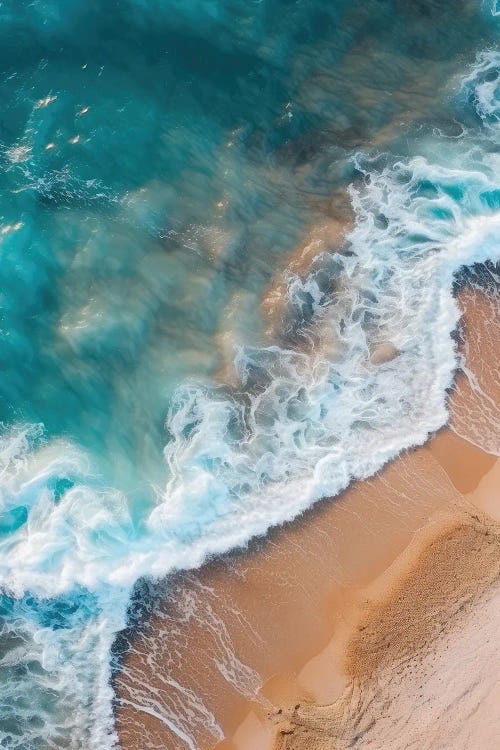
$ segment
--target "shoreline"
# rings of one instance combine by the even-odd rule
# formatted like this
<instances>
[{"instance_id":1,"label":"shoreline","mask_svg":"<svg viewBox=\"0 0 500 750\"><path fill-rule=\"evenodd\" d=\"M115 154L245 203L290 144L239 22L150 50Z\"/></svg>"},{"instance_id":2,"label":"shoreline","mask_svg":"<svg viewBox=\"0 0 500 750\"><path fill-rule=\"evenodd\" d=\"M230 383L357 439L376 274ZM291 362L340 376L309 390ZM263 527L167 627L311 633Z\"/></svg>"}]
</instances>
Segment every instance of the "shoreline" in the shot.
<instances>
[{"instance_id":1,"label":"shoreline","mask_svg":"<svg viewBox=\"0 0 500 750\"><path fill-rule=\"evenodd\" d=\"M358 696L374 692L368 680L361 686L354 680L349 663L349 652L356 648L357 630L363 617L368 617L365 598L372 598L370 610L375 622L387 598L397 604L399 594L404 591L412 574L417 575L419 554L423 556L431 545L438 546L442 534L443 547L468 526L472 520L497 538L500 531L500 500L498 490L500 478L500 458L485 451L475 444L479 427L487 415L484 443L488 448L500 445L494 433L495 425L490 423L491 413L499 403L499 379L493 369L486 375L481 364L493 357L499 335L498 298L467 286L459 298L463 314L461 322L462 350L471 378L459 373L450 401L450 423L414 452L426 454L440 466L457 492L457 498L449 507L436 510L414 534L408 544L366 588L356 590L344 607L342 628L337 628L326 648L303 665L298 676L316 686L315 702L308 700L306 693L294 696L301 706L298 711L285 700L286 691L273 695L280 708L268 716L268 723L277 727L274 732L264 731L261 720L244 721L231 740L217 745L217 750L253 750L255 737L260 736L259 750L318 750L345 746L337 736L335 742L320 735L314 744L312 734L306 734L307 741L293 740L304 719L307 728L310 717L322 710L325 726L336 716L337 725L341 718L346 732L348 707L354 688ZM451 642L459 636L463 618L459 611L441 626L449 628ZM393 632L381 621L375 631L379 645L402 635ZM478 580L472 580L470 593L470 608L476 616L481 612L481 603L475 589ZM442 563L456 561L451 570L462 570L458 557L466 551L458 544L454 554L443 555ZM422 596L426 620L435 621L440 618L428 596ZM496 587L492 585L491 597L499 597L498 583L500 548L497 544L495 558L492 563L496 571ZM388 737L382 743L365 738L359 747L387 748L393 747ZM350 707L350 721L357 727L364 714L357 704ZM445 601L452 608L460 593L456 586L448 591ZM442 587L445 582L438 569L432 577L434 586ZM500 649L494 649L487 655L500 667ZM455 750L459 745L456 737L446 747ZM494 728L500 745L500 718ZM405 616L412 619L411 605L407 603ZM431 657L440 657L439 643ZM328 683L330 693L317 688ZM464 418L466 414L475 416L467 423ZM482 626L486 631L490 623L483 620ZM421 480L426 480L424 464ZM413 655L416 663L420 656L418 652ZM400 685L401 691L408 690L408 686ZM344 747L358 747L355 742ZM452 429L458 421L459 431ZM304 709L304 697L309 708ZM466 743L463 750L471 750ZM485 666L485 661L475 667Z\"/></svg>"},{"instance_id":2,"label":"shoreline","mask_svg":"<svg viewBox=\"0 0 500 750\"><path fill-rule=\"evenodd\" d=\"M365 558L365 571L344 592L327 605L336 607L338 619L327 645L309 657L298 669L296 675L267 681L261 691L277 708L265 715L253 706L232 736L216 746L217 750L269 750L323 750L323 744L313 745L311 734L306 735L308 744L293 744L291 738L295 733L295 725L305 721L308 727L308 714L320 709L325 711L325 723L328 709L345 712L345 704L354 689L352 676L346 664L346 655L353 650L357 629L366 627L360 621L371 612L376 620L377 610L396 592L395 601L406 586L405 580L418 570L418 558L442 536L459 531L471 524L500 535L500 502L496 506L496 520L487 514L492 512L491 489L496 486L500 472L500 459L483 452L444 427L429 443L411 452L417 459L423 476L427 470L427 479L441 494L450 481L456 491L435 506L426 505L427 518L414 514L411 527L410 514L406 517L404 540L396 550L395 536L402 531L394 523L391 530L392 545L379 560L378 568ZM374 631L382 643L388 633L382 622ZM463 458L458 471L450 471L450 458ZM457 555L444 553L441 563L452 563ZM465 488L463 465L476 468L475 473L468 473ZM357 697L368 687L355 683ZM453 606L453 598L451 590L444 601ZM495 564L500 564L500 537ZM425 616L432 620L433 612L430 606ZM387 536L381 536L381 546L388 541ZM432 580L435 585L440 577L437 572ZM408 471L408 465L398 466L401 471ZM441 472L442 486L435 482ZM297 689L294 693L290 690L292 681ZM460 628L460 619L451 625ZM463 496L458 487L467 489ZM352 722L357 721L353 711ZM324 747L338 748L332 744ZM409 608L406 615L411 618ZM497 655L500 663L500 649Z\"/></svg>"},{"instance_id":3,"label":"shoreline","mask_svg":"<svg viewBox=\"0 0 500 750\"><path fill-rule=\"evenodd\" d=\"M153 612L133 636L116 681L118 698L117 725L123 750L143 750L147 746L167 746L173 750L187 747L181 732L196 737L196 750L271 750L275 739L277 710L304 703L333 704L350 682L342 663L364 591L391 568L412 544L415 536L444 516L451 519L470 513L471 496L485 512L493 507L491 474L498 476L499 461L447 427L424 446L406 452L370 479L354 484L332 501L323 501L290 524L274 530L263 540L258 540L243 552L232 553L194 572L178 575L168 589L159 588L151 605ZM466 340L483 341L493 332L485 330L478 312L488 299L481 291L471 295L479 303L470 319L471 300L466 307L463 324ZM457 386L450 399L451 414L465 406L482 419L483 412L475 406L489 390L484 382L481 392ZM186 705L185 724L176 723Z\"/></svg>"}]
</instances>

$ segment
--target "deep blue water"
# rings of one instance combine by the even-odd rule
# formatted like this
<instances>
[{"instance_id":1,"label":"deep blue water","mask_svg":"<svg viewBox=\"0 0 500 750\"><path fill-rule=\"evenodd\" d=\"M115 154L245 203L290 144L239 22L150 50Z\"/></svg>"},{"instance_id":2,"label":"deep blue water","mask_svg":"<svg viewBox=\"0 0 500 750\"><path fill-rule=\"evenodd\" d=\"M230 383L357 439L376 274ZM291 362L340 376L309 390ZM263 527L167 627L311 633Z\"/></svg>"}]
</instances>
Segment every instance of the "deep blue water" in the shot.
<instances>
[{"instance_id":1,"label":"deep blue water","mask_svg":"<svg viewBox=\"0 0 500 750\"><path fill-rule=\"evenodd\" d=\"M116 630L123 626L130 587L140 575L164 575L173 569L198 565L207 554L223 551L292 516L323 495L336 493L354 477L367 476L405 447L421 441L446 420L445 393L456 365L450 335L457 315L451 295L452 274L462 265L494 256L498 245L499 176L498 171L499 65L496 5L463 1L345 0L170 0L0 2L0 78L3 86L0 125L0 574L4 592L0 605L0 748L102 748L113 743L108 653ZM307 279L289 279L288 322L269 337L261 299L313 224L345 220L348 211L331 200L349 185L357 222L346 254L321 256ZM370 351L390 339L402 356L380 369L370 366ZM321 318L341 343L334 358L320 349ZM283 486L299 481L295 505ZM303 345L314 335L319 358ZM223 374L237 357L231 383Z\"/></svg>"}]
</instances>

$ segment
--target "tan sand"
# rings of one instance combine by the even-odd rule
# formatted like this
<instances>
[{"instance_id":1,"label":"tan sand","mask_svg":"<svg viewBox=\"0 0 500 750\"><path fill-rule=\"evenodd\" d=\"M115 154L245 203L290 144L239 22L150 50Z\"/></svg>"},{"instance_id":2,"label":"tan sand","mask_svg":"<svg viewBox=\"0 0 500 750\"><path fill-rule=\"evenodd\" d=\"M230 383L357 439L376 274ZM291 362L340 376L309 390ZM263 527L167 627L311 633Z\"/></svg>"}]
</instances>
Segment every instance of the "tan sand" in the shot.
<instances>
[{"instance_id":1,"label":"tan sand","mask_svg":"<svg viewBox=\"0 0 500 750\"><path fill-rule=\"evenodd\" d=\"M413 495L418 501L419 493L414 490L419 486L428 491L430 497L440 497L443 503L427 506L427 517L413 515L414 529L418 528L419 519L421 527L416 536L410 532L406 538L406 549L393 547L399 531L397 522L383 526L378 540L379 550L386 543L385 567L380 557L381 566L370 567L370 555L361 554L358 560L359 569L365 564L366 581L383 568L382 576L366 588L359 588L356 584L361 578L355 579L344 595L333 602L340 621L332 631L332 637L329 643L306 663L294 678L298 688L291 701L286 699L291 680L272 681L264 689L282 709L286 716L288 706L303 702L313 695L318 703L325 703L341 696L343 690L347 688L349 696L353 688L353 659L349 666L345 659L346 652L356 652L359 648L359 639L354 642L353 637L362 614L366 612L366 601L376 599L381 589L387 599L392 587L396 588L395 601L407 585L400 582L414 566L416 551L425 549L427 542L440 534L461 525L463 520L469 523L471 508L467 503L472 500L477 507L485 506L485 497L496 499L496 512L500 521L500 504L497 493L491 492L500 467L500 463L447 430L443 430L428 447L417 450L392 466L405 474L410 486L415 479ZM265 750L274 746L272 739L264 731L265 722L252 710L233 736L232 741L220 744L220 750ZM445 493L448 483L436 465L433 455L436 445L438 455L443 456L445 446L450 452L445 455L452 478L459 484L464 480L464 465L468 467L466 489L469 493L465 498L455 494L451 497ZM447 572L443 570L443 585L448 580L453 588L451 592L446 589L446 585L435 586L440 578L437 570L436 581L427 588L442 592L440 596L443 605L449 604L452 615L457 601L452 592L460 599L460 592L454 589L456 577L452 576L447 579ZM462 544L465 548L471 537L467 534L458 540L458 545L444 546L443 555L449 569L453 568ZM377 647L385 648L384 636L402 642L401 635L394 630L384 634L384 620L371 630L380 635L380 641L370 653L377 653ZM433 612L433 602L427 602L426 622L439 624L448 612ZM406 616L404 609L411 599L404 598L401 612L403 624L413 615L409 608ZM418 474L412 473L407 459L413 461L415 457L419 457ZM311 744L297 745L300 749L307 747L311 750L316 749L310 733L306 736ZM425 592L423 588L415 598L417 602L425 603ZM477 579L469 581L472 594L478 592ZM450 464L451 455L455 455L455 463L460 469L456 474ZM283 714L271 714L271 721L281 720ZM356 682L356 700L359 700L360 682ZM478 566L480 571L484 561L479 555ZM467 569L469 562L465 553L463 564ZM285 748L296 749L294 744L283 744ZM363 682L363 694L371 694ZM371 545L371 553L378 547L376 542ZM391 623L394 613L385 616ZM318 748L338 746L319 744ZM492 571L485 567L485 574L489 576ZM401 492L400 502L407 500ZM343 709L346 700L345 696L341 701ZM355 524L349 531L356 533ZM496 564L500 563L500 557L497 553ZM404 686L400 682L398 690L402 690ZM290 729L289 724L285 724L286 731ZM393 477L387 477L392 484ZM394 710L401 711L401 705ZM373 746L382 748L383 744ZM416 573L416 582L420 574ZM306 710L302 706L300 713ZM461 569L458 563L457 572ZM492 657L489 662L495 663ZM361 663L358 658L357 667ZM393 674L389 682L395 678ZM457 703L457 711L461 710Z\"/></svg>"},{"instance_id":2,"label":"tan sand","mask_svg":"<svg viewBox=\"0 0 500 750\"><path fill-rule=\"evenodd\" d=\"M365 594L366 598L359 610L359 619L346 650L346 669L351 681L340 699L330 706L304 705L291 711L279 726L275 750L336 750L342 748L404 750L408 748L466 750L494 749L500 746L500 682L498 678L500 651L497 635L500 622L500 525L476 514L465 514L437 520L419 533L402 556Z\"/></svg>"},{"instance_id":3,"label":"tan sand","mask_svg":"<svg viewBox=\"0 0 500 750\"><path fill-rule=\"evenodd\" d=\"M464 313L462 321L463 329L463 344L462 349L465 362L464 373L457 380L455 392L452 398L451 422L452 429L460 435L498 457L500 453L500 293L487 295L471 286L460 294L460 304Z\"/></svg>"},{"instance_id":4,"label":"tan sand","mask_svg":"<svg viewBox=\"0 0 500 750\"><path fill-rule=\"evenodd\" d=\"M490 614L484 624L478 618L495 606L492 581L497 574L497 531L493 524L471 516L470 499L486 510L495 508L498 466L492 457L447 429L428 446L406 453L373 479L352 486L333 502L324 502L292 524L270 534L269 538L243 554L230 556L170 583L171 598L164 597L142 632L135 636L118 681L117 726L123 748L138 750L153 748L208 750L217 744L218 750L265 750L274 744L276 708L301 704L301 708L289 714L293 734L279 734L278 748L337 748L341 730L353 747L376 748L376 735L369 735L371 722L383 720L388 743L398 741L389 732L410 738L427 715L434 725L441 713L450 726L439 725L446 742L465 704L478 719L488 702L475 700L481 691L490 688L485 662L493 675L494 655L482 651L489 638ZM464 409L471 390L454 393L452 406ZM440 675L450 680L454 690L441 683L442 702L436 702ZM454 643L460 655L446 665L444 657ZM414 680L399 668L402 659L414 668ZM454 675L455 665L469 659L472 666ZM480 674L471 688L457 678ZM405 631L404 626L414 615L419 627ZM455 694L455 686L471 698L471 703ZM460 641L454 622L458 622L466 640ZM408 744L387 744L387 748L414 747ZM462 745L420 745L415 747L458 747ZM479 330L483 320L478 313L474 325ZM403 705L419 709L405 714ZM371 681L370 670L381 676ZM417 588L420 575L426 586Z\"/></svg>"},{"instance_id":5,"label":"tan sand","mask_svg":"<svg viewBox=\"0 0 500 750\"><path fill-rule=\"evenodd\" d=\"M343 694L331 705L305 705L287 711L274 717L280 725L273 750L321 750L343 748L398 750L417 748L421 750L493 750L500 747L500 643L497 635L500 623L500 474L498 420L500 381L497 359L500 331L498 299L471 287L461 293L464 368L451 397L452 430L442 430L425 449L438 461L460 493L488 515L457 509L431 518L389 569L361 594L361 601L353 605L351 624L340 639L334 636L331 647L341 654L339 666L349 677ZM479 445L496 455L477 450Z\"/></svg>"},{"instance_id":6,"label":"tan sand","mask_svg":"<svg viewBox=\"0 0 500 750\"><path fill-rule=\"evenodd\" d=\"M455 507L461 498L439 465L425 448L408 453L374 479L353 486L333 503L324 503L294 523L271 534L264 544L228 562L221 561L180 579L171 604L165 600L158 614L149 621L147 631L136 638L118 681L121 702L116 715L122 743L124 748L186 747L167 726L188 696L201 693L207 714L203 716L193 704L193 721L188 728L197 741L195 747L211 748L215 736L205 729L211 714L216 717L226 736L246 734L239 726L251 711L255 714L252 724L271 738L265 719L270 706L253 696L264 681L262 695L275 704L304 699L331 700L345 684L345 678L337 668L335 681L330 677L339 655L329 645L334 634L342 632L352 607L352 593L381 574L406 547L417 529L436 511ZM226 750L240 745L227 742L220 746ZM245 673L245 666L258 674ZM241 664L234 663L234 653Z\"/></svg>"}]
</instances>

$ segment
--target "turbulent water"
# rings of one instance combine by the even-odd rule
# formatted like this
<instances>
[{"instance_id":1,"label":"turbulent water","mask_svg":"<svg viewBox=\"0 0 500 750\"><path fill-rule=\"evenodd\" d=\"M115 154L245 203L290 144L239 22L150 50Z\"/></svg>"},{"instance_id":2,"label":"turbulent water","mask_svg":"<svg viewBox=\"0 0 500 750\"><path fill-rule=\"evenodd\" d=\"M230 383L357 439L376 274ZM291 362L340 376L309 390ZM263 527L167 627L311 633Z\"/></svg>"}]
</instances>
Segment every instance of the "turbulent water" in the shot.
<instances>
[{"instance_id":1,"label":"turbulent water","mask_svg":"<svg viewBox=\"0 0 500 750\"><path fill-rule=\"evenodd\" d=\"M121 0L117 2L0 2L0 73L2 81L0 231L0 586L0 748L111 748L116 741L112 720L111 651L116 632L125 626L128 598L137 579L199 565L207 556L239 545L379 468L405 448L422 442L447 420L446 395L457 365L453 333L459 319L451 288L461 267L500 257L500 9L495 2L304 0ZM346 236L317 254L306 274L284 273L289 255L325 219L345 228ZM285 279L287 298L271 334L263 301L275 279Z\"/></svg>"}]
</instances>

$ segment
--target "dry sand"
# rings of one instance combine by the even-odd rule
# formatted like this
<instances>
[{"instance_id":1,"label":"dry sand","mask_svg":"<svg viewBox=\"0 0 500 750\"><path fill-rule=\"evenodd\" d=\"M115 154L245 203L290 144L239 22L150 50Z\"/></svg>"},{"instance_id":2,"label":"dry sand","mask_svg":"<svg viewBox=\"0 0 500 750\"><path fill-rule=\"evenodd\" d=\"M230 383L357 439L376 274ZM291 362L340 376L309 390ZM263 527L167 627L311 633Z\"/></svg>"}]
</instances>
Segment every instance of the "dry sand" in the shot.
<instances>
[{"instance_id":1,"label":"dry sand","mask_svg":"<svg viewBox=\"0 0 500 750\"><path fill-rule=\"evenodd\" d=\"M328 706L304 705L285 713L285 721L280 721L275 750L333 750L351 748L394 750L419 749L484 750L500 748L500 649L497 636L500 624L500 525L477 514L465 513L436 520L417 535L410 546L375 584L366 591L358 615L359 619L345 650L345 668L350 680L346 690L336 702Z\"/></svg>"},{"instance_id":2,"label":"dry sand","mask_svg":"<svg viewBox=\"0 0 500 750\"><path fill-rule=\"evenodd\" d=\"M326 501L242 554L231 555L194 573L178 576L155 602L155 611L134 634L118 680L117 726L123 749L210 750L265 750L272 747L290 750L318 750L342 747L495 750L500 722L494 683L500 666L494 628L498 628L498 528L481 511L497 511L498 461L480 448L491 449L496 434L484 405L499 402L494 367L483 371L480 388L471 387L471 374L452 395L452 415L460 414L457 430L476 445L446 429L427 446L406 453L372 479L352 486L332 503ZM466 306L466 340L487 342L494 332L485 328L491 304L480 292L471 293Z\"/></svg>"}]
</instances>

